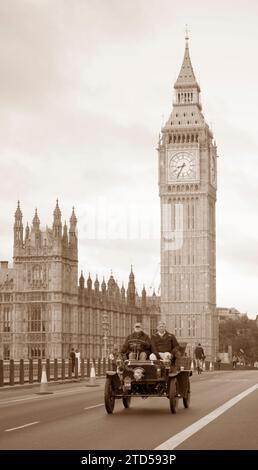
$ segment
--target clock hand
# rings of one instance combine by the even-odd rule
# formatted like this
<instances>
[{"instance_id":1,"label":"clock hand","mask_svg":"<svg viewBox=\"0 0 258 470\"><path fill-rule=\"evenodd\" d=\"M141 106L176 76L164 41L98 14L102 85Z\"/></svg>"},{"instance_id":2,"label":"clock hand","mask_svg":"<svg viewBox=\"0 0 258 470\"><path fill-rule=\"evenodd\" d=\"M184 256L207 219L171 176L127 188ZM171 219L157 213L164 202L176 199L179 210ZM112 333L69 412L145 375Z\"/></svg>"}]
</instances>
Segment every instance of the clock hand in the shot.
<instances>
[{"instance_id":1,"label":"clock hand","mask_svg":"<svg viewBox=\"0 0 258 470\"><path fill-rule=\"evenodd\" d=\"M182 165L177 168L180 168L180 170L178 174L177 175L177 179L179 177L182 171L182 170L186 164L184 162Z\"/></svg>"},{"instance_id":2,"label":"clock hand","mask_svg":"<svg viewBox=\"0 0 258 470\"><path fill-rule=\"evenodd\" d=\"M186 165L184 164L180 165L182 166L178 166L174 169L173 173L176 173L178 171L179 167L180 169Z\"/></svg>"}]
</instances>

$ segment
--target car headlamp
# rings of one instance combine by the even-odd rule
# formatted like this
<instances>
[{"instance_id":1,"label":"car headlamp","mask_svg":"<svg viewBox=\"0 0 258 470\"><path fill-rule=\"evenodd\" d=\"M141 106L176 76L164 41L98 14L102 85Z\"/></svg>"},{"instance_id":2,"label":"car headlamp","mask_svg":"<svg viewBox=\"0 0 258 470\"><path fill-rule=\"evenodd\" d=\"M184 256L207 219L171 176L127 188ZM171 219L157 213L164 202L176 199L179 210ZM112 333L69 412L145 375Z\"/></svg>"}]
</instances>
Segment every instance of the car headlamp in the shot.
<instances>
[{"instance_id":1,"label":"car headlamp","mask_svg":"<svg viewBox=\"0 0 258 470\"><path fill-rule=\"evenodd\" d=\"M137 379L137 381L142 379L144 374L144 369L142 368L135 368L133 372L133 374L136 381Z\"/></svg>"}]
</instances>

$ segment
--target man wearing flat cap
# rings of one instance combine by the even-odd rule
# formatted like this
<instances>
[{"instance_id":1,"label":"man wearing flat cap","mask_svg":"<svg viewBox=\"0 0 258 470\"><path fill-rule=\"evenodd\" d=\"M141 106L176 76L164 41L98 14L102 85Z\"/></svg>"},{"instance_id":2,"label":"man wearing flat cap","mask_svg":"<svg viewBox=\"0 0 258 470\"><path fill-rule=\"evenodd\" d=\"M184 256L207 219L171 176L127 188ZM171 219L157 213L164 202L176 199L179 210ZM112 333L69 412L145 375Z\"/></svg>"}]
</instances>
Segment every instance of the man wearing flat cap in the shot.
<instances>
[{"instance_id":1,"label":"man wearing flat cap","mask_svg":"<svg viewBox=\"0 0 258 470\"><path fill-rule=\"evenodd\" d=\"M125 356L131 360L145 360L148 358L151 351L151 344L149 336L143 332L142 324L139 322L134 323L134 331L126 338L125 342L122 347L121 351Z\"/></svg>"}]
</instances>

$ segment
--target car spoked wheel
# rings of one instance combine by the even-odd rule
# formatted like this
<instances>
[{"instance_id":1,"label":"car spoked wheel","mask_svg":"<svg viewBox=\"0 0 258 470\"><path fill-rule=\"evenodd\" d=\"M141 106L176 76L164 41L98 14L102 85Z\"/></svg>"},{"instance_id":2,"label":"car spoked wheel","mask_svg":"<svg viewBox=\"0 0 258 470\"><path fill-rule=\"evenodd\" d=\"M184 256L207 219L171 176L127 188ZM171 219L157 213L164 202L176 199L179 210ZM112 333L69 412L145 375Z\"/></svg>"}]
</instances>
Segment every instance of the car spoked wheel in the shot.
<instances>
[{"instance_id":1,"label":"car spoked wheel","mask_svg":"<svg viewBox=\"0 0 258 470\"><path fill-rule=\"evenodd\" d=\"M183 397L183 403L185 408L189 408L190 404L190 382L188 379L187 392L186 396Z\"/></svg>"},{"instance_id":2,"label":"car spoked wheel","mask_svg":"<svg viewBox=\"0 0 258 470\"><path fill-rule=\"evenodd\" d=\"M130 408L131 401L131 397L124 397L122 398L123 406L126 408Z\"/></svg>"},{"instance_id":3,"label":"car spoked wheel","mask_svg":"<svg viewBox=\"0 0 258 470\"><path fill-rule=\"evenodd\" d=\"M104 400L106 410L108 414L112 414L114 409L115 402L115 398L113 394L113 391L111 379L107 378L106 381L105 385Z\"/></svg>"},{"instance_id":4,"label":"car spoked wheel","mask_svg":"<svg viewBox=\"0 0 258 470\"><path fill-rule=\"evenodd\" d=\"M188 390L186 397L183 397L183 403L185 408L189 408L190 404L190 391Z\"/></svg>"},{"instance_id":5,"label":"car spoked wheel","mask_svg":"<svg viewBox=\"0 0 258 470\"><path fill-rule=\"evenodd\" d=\"M177 383L176 379L171 379L170 383L169 392L170 409L173 414L177 413L178 403L177 390Z\"/></svg>"}]
</instances>

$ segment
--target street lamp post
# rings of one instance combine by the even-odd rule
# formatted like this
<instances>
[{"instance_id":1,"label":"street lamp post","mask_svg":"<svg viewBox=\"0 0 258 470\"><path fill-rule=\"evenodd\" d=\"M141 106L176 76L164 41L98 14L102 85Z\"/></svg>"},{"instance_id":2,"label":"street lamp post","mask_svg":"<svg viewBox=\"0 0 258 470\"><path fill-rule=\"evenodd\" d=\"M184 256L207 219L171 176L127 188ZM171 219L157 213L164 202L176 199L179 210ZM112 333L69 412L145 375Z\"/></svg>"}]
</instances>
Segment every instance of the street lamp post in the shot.
<instances>
[{"instance_id":1,"label":"street lamp post","mask_svg":"<svg viewBox=\"0 0 258 470\"><path fill-rule=\"evenodd\" d=\"M102 321L103 339L102 358L102 359L106 359L108 355L108 342L109 324L108 313L103 313Z\"/></svg>"}]
</instances>

